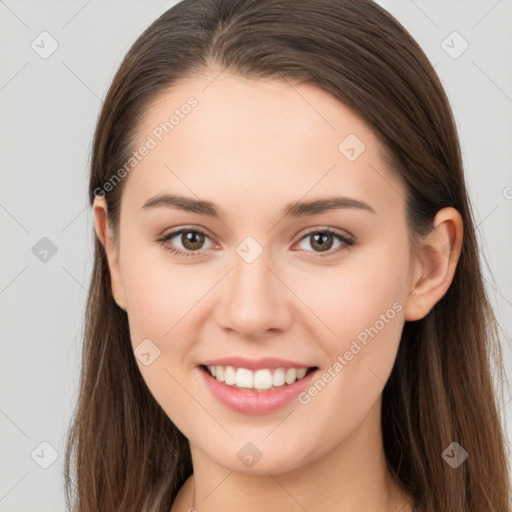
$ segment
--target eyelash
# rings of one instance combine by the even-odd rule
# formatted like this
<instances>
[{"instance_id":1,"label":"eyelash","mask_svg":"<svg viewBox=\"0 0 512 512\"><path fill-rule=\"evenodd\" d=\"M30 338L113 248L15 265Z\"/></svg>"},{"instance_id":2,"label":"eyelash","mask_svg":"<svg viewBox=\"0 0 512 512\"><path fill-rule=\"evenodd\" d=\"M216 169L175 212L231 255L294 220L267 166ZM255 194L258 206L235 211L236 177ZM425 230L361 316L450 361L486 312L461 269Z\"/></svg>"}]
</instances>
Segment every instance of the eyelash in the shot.
<instances>
[{"instance_id":1,"label":"eyelash","mask_svg":"<svg viewBox=\"0 0 512 512\"><path fill-rule=\"evenodd\" d=\"M167 250L175 255L189 257L196 256L202 251L185 251L175 248L170 245L166 244L167 241L183 233L198 233L203 235L208 238L210 238L208 234L200 229L183 228L172 232L159 239L155 240ZM318 229L310 231L303 235L299 242L314 234L329 234L334 236L344 245L334 250L329 250L324 253L316 252L317 257L324 258L329 257L337 253L346 249L351 246L355 245L355 241L344 236L332 229L328 228Z\"/></svg>"}]
</instances>

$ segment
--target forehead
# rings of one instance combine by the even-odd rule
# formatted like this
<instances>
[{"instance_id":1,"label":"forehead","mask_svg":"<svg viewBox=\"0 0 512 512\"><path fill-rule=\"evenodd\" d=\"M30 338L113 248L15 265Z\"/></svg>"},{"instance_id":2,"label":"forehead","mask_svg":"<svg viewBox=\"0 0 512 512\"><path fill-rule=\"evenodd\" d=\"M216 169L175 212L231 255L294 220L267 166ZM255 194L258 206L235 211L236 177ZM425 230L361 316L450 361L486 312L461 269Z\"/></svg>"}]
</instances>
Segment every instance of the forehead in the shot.
<instances>
[{"instance_id":1,"label":"forehead","mask_svg":"<svg viewBox=\"0 0 512 512\"><path fill-rule=\"evenodd\" d=\"M156 130L155 136L159 139L158 126L174 117L171 122L174 137L181 131L187 132L187 124L199 137L207 133L208 137L203 144L241 140L252 140L254 149L260 144L267 146L274 139L283 144L288 140L290 144L308 138L317 144L324 138L326 147L337 149L339 140L351 130L368 146L376 145L372 131L363 120L331 94L312 84L299 84L288 79L265 78L256 80L225 72L219 74L207 73L182 79L156 97L145 111L139 130L139 138ZM188 108L192 98L195 104L194 108ZM169 134L164 130L164 137ZM187 123L181 122L188 118Z\"/></svg>"},{"instance_id":2,"label":"forehead","mask_svg":"<svg viewBox=\"0 0 512 512\"><path fill-rule=\"evenodd\" d=\"M175 190L200 197L231 201L233 205L243 206L250 199L261 198L268 205L275 202L287 203L306 195L312 197L328 193L372 197L377 206L400 199L400 183L386 168L380 154L380 144L369 126L347 107L330 94L313 85L274 79L254 80L224 72L189 77L181 80L155 98L144 114L135 141L134 150L151 143L151 149L130 173L127 188L139 198L139 207L143 200L164 190Z\"/></svg>"}]
</instances>

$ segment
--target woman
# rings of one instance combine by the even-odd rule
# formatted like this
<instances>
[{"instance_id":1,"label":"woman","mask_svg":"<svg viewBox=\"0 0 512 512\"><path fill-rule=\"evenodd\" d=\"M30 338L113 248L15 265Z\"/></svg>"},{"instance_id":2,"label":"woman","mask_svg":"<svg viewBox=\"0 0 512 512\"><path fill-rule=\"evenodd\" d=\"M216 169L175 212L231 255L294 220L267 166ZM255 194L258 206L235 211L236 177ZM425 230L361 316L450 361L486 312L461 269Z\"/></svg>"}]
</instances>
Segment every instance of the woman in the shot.
<instances>
[{"instance_id":1,"label":"woman","mask_svg":"<svg viewBox=\"0 0 512 512\"><path fill-rule=\"evenodd\" d=\"M128 52L109 89L95 132L89 193L95 221L96 251L87 309L80 397L68 442L65 471L68 503L72 502L72 457L75 464L76 510L170 511L258 510L510 512L510 488L504 438L493 388L490 356L501 364L495 320L484 290L472 215L467 195L456 128L446 95L426 56L404 28L384 10L369 0L267 1L245 0L185 0L167 11L147 29Z\"/></svg>"}]
</instances>

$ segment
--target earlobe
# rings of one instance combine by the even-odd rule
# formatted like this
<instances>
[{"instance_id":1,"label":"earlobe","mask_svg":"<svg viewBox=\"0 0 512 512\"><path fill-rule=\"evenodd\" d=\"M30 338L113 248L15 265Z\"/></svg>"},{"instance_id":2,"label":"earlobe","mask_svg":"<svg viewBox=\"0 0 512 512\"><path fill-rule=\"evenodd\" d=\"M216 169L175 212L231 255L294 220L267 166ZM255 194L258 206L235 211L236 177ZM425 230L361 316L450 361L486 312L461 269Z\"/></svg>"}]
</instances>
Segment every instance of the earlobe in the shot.
<instances>
[{"instance_id":1,"label":"earlobe","mask_svg":"<svg viewBox=\"0 0 512 512\"><path fill-rule=\"evenodd\" d=\"M124 293L119 265L118 248L115 242L112 231L108 223L107 206L105 198L101 196L96 195L93 204L93 211L95 228L96 234L104 248L108 263L110 273L113 299L121 309L126 310L125 303Z\"/></svg>"},{"instance_id":2,"label":"earlobe","mask_svg":"<svg viewBox=\"0 0 512 512\"><path fill-rule=\"evenodd\" d=\"M439 211L434 220L434 229L422 241L413 274L410 291L407 297L405 307L405 320L410 321L420 320L426 316L435 305L445 294L452 282L462 247L463 229L463 222L460 213L452 207L448 207Z\"/></svg>"}]
</instances>

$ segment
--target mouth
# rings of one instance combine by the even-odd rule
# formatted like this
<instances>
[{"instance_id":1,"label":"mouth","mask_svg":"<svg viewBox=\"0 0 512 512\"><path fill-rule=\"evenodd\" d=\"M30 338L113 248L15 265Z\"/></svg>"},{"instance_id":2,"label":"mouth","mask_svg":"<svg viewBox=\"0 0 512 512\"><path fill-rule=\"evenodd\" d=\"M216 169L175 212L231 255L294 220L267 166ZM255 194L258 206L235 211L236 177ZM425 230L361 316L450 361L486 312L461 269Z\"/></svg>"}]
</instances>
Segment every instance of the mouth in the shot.
<instances>
[{"instance_id":1,"label":"mouth","mask_svg":"<svg viewBox=\"0 0 512 512\"><path fill-rule=\"evenodd\" d=\"M264 368L253 370L241 367L214 365L204 365L199 365L201 370L218 381L232 388L256 392L267 392L285 388L303 379L318 368L317 366L300 368L288 367Z\"/></svg>"}]
</instances>

